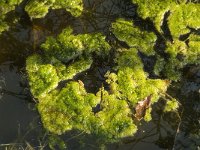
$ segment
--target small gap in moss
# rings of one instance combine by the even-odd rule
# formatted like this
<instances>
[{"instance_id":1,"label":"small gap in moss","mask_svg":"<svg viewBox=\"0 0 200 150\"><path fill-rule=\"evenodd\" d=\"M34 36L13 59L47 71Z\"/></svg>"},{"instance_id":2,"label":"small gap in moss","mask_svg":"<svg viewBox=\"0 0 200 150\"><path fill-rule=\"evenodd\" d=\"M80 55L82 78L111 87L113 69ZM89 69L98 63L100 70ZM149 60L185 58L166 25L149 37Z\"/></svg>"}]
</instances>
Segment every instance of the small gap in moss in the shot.
<instances>
[{"instance_id":1,"label":"small gap in moss","mask_svg":"<svg viewBox=\"0 0 200 150\"><path fill-rule=\"evenodd\" d=\"M168 24L168 18L170 14L170 11L167 11L164 15L163 22L161 26L161 28L163 32L163 36L167 38L168 40L172 42L173 40L170 30Z\"/></svg>"}]
</instances>

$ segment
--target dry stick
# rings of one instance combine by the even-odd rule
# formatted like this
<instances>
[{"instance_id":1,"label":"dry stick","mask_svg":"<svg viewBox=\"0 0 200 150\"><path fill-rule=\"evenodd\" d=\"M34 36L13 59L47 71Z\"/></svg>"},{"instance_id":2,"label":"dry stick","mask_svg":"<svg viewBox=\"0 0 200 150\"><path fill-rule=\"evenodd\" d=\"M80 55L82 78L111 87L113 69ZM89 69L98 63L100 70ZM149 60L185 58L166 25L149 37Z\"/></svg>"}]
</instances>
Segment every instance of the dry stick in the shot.
<instances>
[{"instance_id":1,"label":"dry stick","mask_svg":"<svg viewBox=\"0 0 200 150\"><path fill-rule=\"evenodd\" d=\"M179 131L180 133L180 127L182 120L182 116L184 109L183 109L181 113L181 116L179 116L180 121L178 125L174 139L174 141L173 150L175 150L175 146L176 142L175 144Z\"/></svg>"}]
</instances>

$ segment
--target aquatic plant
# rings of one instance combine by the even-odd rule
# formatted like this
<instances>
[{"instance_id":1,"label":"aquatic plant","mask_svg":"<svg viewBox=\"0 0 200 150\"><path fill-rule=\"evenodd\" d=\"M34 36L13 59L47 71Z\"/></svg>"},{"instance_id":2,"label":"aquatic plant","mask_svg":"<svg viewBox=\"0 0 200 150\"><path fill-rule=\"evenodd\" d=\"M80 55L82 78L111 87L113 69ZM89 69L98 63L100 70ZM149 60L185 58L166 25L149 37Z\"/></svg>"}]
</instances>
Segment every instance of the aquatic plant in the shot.
<instances>
[{"instance_id":1,"label":"aquatic plant","mask_svg":"<svg viewBox=\"0 0 200 150\"><path fill-rule=\"evenodd\" d=\"M120 56L116 58L117 68L117 74L108 72L105 76L107 77L107 81L110 86L110 91L106 91L103 87L96 93L87 93L82 82L80 81L71 81L66 83L63 87L59 87L59 83L73 78L76 74L88 69L92 62L91 56L93 52L102 57L109 54L110 45L105 41L105 37L98 33L94 34L85 34L73 35L71 28L66 28L57 38L49 37L41 47L44 49L45 57L38 55L30 56L27 60L26 70L27 70L29 77L29 83L33 96L39 100L38 109L41 115L42 121L46 129L56 134L61 134L69 130L76 129L86 133L95 135L104 141L110 142L118 140L121 138L133 135L137 131L137 127L134 122L134 112L137 103L152 94L151 102L152 104L158 100L160 96L159 94L165 92L169 84L167 81L158 79L148 79L148 74L143 69L143 64L138 54L138 50L135 48L125 50L125 52L119 53ZM151 107L147 111L142 109L143 115L140 119L144 117L148 121L150 121ZM69 63L70 59L74 62ZM145 112L147 112L147 116L145 117ZM94 109L98 109L95 112Z\"/></svg>"},{"instance_id":2,"label":"aquatic plant","mask_svg":"<svg viewBox=\"0 0 200 150\"><path fill-rule=\"evenodd\" d=\"M193 64L199 64L200 56L200 50L198 47L198 40L199 36L191 32L200 28L200 20L198 16L200 16L200 12L198 11L200 8L200 3L195 3L183 1L176 1L172 0L168 1L159 1L161 0L153 1L149 1L133 0L133 3L137 4L138 8L137 10L139 15L144 19L149 18L154 24L157 30L162 34L164 33L161 29L165 13L169 13L167 19L167 24L173 41L166 41L166 48L165 53L169 54L168 60L167 60L156 54L157 60L154 70L157 75L161 72L168 78L175 81L180 80L181 76L182 76L181 71L186 65ZM183 40L179 40L181 36L188 35L189 35L187 39ZM125 27L128 29L129 27Z\"/></svg>"},{"instance_id":3,"label":"aquatic plant","mask_svg":"<svg viewBox=\"0 0 200 150\"><path fill-rule=\"evenodd\" d=\"M8 29L9 27L9 26L5 19L6 19L6 15L10 12L14 10L16 6L20 4L22 1L23 0L1 0L0 3L0 33Z\"/></svg>"},{"instance_id":4,"label":"aquatic plant","mask_svg":"<svg viewBox=\"0 0 200 150\"><path fill-rule=\"evenodd\" d=\"M95 52L95 53L100 55L101 54L102 56L108 54L110 47L108 43L106 42L105 41L105 36L99 33L87 34L74 35L72 34L72 30L71 28L67 28L63 30L63 31L57 38L49 37L47 39L45 43L41 46L46 53L56 58L61 61L66 62L67 62L74 59L78 56L82 55L83 53L88 54Z\"/></svg>"},{"instance_id":5,"label":"aquatic plant","mask_svg":"<svg viewBox=\"0 0 200 150\"><path fill-rule=\"evenodd\" d=\"M122 19L117 19L116 22L112 23L111 31L112 31L119 40L125 42L131 47L137 48L139 50L143 52L147 55L152 55L155 53L153 47L157 38L156 39L156 35L152 32L143 31L137 27L132 24L134 24L133 21L128 21L124 19L120 18Z\"/></svg>"},{"instance_id":6,"label":"aquatic plant","mask_svg":"<svg viewBox=\"0 0 200 150\"><path fill-rule=\"evenodd\" d=\"M73 0L75 1L67 0L39 0L41 1L29 0L25 7L25 11L29 14L30 18L41 18L45 16L48 13L49 9L65 9L70 12L73 16L80 16L82 12L83 8L83 5L82 0Z\"/></svg>"},{"instance_id":7,"label":"aquatic plant","mask_svg":"<svg viewBox=\"0 0 200 150\"><path fill-rule=\"evenodd\" d=\"M45 43L44 42L41 46L45 56L35 55L29 57L26 62L26 68L29 78L29 83L32 94L39 102L37 106L43 123L46 129L55 134L62 134L73 129L81 131L88 134L93 134L102 141L113 142L125 137L133 135L137 130L136 122L141 120L150 121L152 118L151 113L153 104L157 102L166 92L171 80L176 81L181 79L182 74L181 70L188 64L199 64L200 49L199 48L199 35L191 29L196 30L200 27L198 21L193 24L193 19L199 14L198 10L199 4L172 1L150 1L152 2L134 0L134 3L138 5L138 14L145 19L149 18L154 24L159 33L142 30L134 24L134 21L122 19L118 19L111 24L110 30L115 36L120 41L126 42L129 48L113 47L115 51L114 67L105 74L106 81L110 88L101 87L97 93L90 93L85 89L84 84L81 80L75 80L74 78L77 74L88 70L93 62L93 53L104 58L110 54L111 47L105 40L105 36L99 33L81 34L75 35L72 29L68 27L61 32L57 37L48 37ZM161 31L161 27L165 13L170 12L167 23L173 40L168 40L164 38L165 46L164 53L168 55L164 58L163 55L157 53L155 46L158 34L165 36ZM158 78L150 78L148 73L144 70L144 65L139 53L148 56L153 56L157 59L154 67L154 71ZM31 2L25 7L31 17L35 18L44 16L49 8L57 5L56 1L45 2L46 10L38 13L34 10L28 10ZM177 100L172 98L166 102L165 112L177 110L178 106ZM181 16L186 13L186 9L191 10L193 6L195 9L194 13L189 14L181 18L180 22L176 24L176 18ZM189 33L186 40L181 40L180 35ZM65 5L65 3L59 3L59 5ZM189 23L184 20L189 19Z\"/></svg>"}]
</instances>

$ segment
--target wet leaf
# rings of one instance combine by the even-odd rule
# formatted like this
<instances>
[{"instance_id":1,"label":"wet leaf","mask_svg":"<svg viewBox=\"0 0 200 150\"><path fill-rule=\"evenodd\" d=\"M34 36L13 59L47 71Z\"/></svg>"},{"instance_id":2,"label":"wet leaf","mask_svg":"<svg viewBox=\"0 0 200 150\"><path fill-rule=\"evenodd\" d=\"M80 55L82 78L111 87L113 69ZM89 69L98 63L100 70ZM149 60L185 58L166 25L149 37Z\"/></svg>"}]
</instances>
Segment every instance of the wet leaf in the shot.
<instances>
[{"instance_id":1,"label":"wet leaf","mask_svg":"<svg viewBox=\"0 0 200 150\"><path fill-rule=\"evenodd\" d=\"M138 102L138 103L135 109L136 112L135 117L139 120L140 120L144 117L146 113L146 109L148 109L150 105L151 101L152 95L147 96L144 100Z\"/></svg>"}]
</instances>

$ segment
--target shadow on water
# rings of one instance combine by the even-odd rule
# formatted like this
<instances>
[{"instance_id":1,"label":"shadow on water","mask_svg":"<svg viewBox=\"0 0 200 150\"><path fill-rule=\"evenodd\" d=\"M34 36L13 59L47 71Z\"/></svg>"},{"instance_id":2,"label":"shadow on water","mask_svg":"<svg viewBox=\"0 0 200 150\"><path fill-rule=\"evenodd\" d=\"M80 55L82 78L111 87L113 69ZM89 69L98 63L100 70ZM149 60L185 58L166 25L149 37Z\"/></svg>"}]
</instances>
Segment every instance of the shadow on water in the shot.
<instances>
[{"instance_id":1,"label":"shadow on water","mask_svg":"<svg viewBox=\"0 0 200 150\"><path fill-rule=\"evenodd\" d=\"M18 148L29 147L33 146L36 149L42 148L47 149L47 142L49 134L43 129L38 112L35 108L35 104L28 89L28 85L26 80L25 69L24 69L26 57L34 53L42 53L39 46L45 40L47 36L55 36L61 32L65 27L69 25L73 27L75 33L101 32L105 34L111 42L113 38L109 32L110 24L117 18L121 17L134 19L139 22L136 10L136 6L131 4L130 0L84 0L84 4L85 14L78 18L74 18L67 12L61 9L57 10L50 10L45 18L30 20L22 8L17 8L15 12L8 14L12 17L19 16L19 23L15 26L11 27L9 31L2 33L0 37L0 125L0 149L13 146ZM142 122L136 135L130 138L124 139L118 143L105 145L108 150L139 150L150 149L154 150L171 149L193 149L195 150L200 148L200 98L199 94L200 84L200 71L199 66L191 66L187 71L185 80L177 84L173 84L169 92L173 96L178 98L183 107L178 115L178 112L165 114L162 112L163 102L161 101L153 106L155 108L153 112L154 119L149 123ZM81 78L89 91L96 92L105 80L103 74L112 67L109 66L113 61L111 57L108 62L101 63L102 59L88 72L76 77L76 79ZM72 131L63 137L67 143L69 149L95 149L106 148L103 146L97 146L98 144L93 141L93 137L83 134L77 131Z\"/></svg>"}]
</instances>

